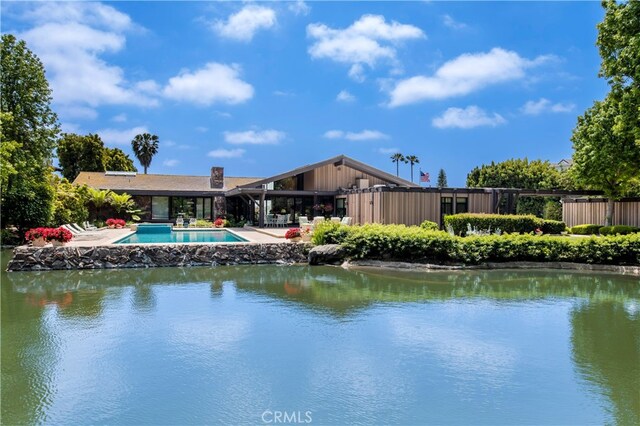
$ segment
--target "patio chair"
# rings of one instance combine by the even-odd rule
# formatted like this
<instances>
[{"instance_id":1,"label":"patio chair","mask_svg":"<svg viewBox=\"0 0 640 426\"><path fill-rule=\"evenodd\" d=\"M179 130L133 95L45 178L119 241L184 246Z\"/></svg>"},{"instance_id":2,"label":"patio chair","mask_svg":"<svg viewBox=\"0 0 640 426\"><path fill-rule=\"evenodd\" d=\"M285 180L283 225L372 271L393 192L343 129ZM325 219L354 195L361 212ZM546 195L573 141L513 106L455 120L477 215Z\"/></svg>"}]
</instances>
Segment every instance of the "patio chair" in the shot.
<instances>
[{"instance_id":1,"label":"patio chair","mask_svg":"<svg viewBox=\"0 0 640 426\"><path fill-rule=\"evenodd\" d=\"M325 218L322 216L317 216L313 218L313 227L317 226L318 224L323 223L325 222Z\"/></svg>"},{"instance_id":2,"label":"patio chair","mask_svg":"<svg viewBox=\"0 0 640 426\"><path fill-rule=\"evenodd\" d=\"M287 223L288 216L286 215L277 215L276 222L276 226L278 227L280 226L285 227Z\"/></svg>"},{"instance_id":3,"label":"patio chair","mask_svg":"<svg viewBox=\"0 0 640 426\"><path fill-rule=\"evenodd\" d=\"M190 217L188 226L191 227L196 227L197 220L195 219L197 218L191 218Z\"/></svg>"},{"instance_id":4,"label":"patio chair","mask_svg":"<svg viewBox=\"0 0 640 426\"><path fill-rule=\"evenodd\" d=\"M178 217L176 220L176 227L184 227L184 219L182 217Z\"/></svg>"},{"instance_id":5,"label":"patio chair","mask_svg":"<svg viewBox=\"0 0 640 426\"><path fill-rule=\"evenodd\" d=\"M347 216L343 217L341 221L340 222L341 224L349 226L352 224L352 218L350 217L345 217Z\"/></svg>"},{"instance_id":6,"label":"patio chair","mask_svg":"<svg viewBox=\"0 0 640 426\"><path fill-rule=\"evenodd\" d=\"M304 226L302 225L306 225L310 224L308 218L305 216L300 216L298 219L300 227Z\"/></svg>"},{"instance_id":7,"label":"patio chair","mask_svg":"<svg viewBox=\"0 0 640 426\"><path fill-rule=\"evenodd\" d=\"M340 223L341 221L342 220L338 217L331 217L331 221L334 223Z\"/></svg>"},{"instance_id":8,"label":"patio chair","mask_svg":"<svg viewBox=\"0 0 640 426\"><path fill-rule=\"evenodd\" d=\"M265 220L265 225L268 226L275 226L275 218L271 215L266 215Z\"/></svg>"}]
</instances>

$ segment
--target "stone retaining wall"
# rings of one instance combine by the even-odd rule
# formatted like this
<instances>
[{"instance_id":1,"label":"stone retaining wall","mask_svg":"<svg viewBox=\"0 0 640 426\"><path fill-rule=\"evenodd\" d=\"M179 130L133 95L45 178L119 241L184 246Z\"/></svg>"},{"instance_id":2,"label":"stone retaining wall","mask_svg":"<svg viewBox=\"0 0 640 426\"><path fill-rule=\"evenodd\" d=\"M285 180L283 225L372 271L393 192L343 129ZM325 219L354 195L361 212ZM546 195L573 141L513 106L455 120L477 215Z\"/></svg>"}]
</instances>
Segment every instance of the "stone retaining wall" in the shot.
<instances>
[{"instance_id":1,"label":"stone retaining wall","mask_svg":"<svg viewBox=\"0 0 640 426\"><path fill-rule=\"evenodd\" d=\"M88 247L45 247L41 248L21 246L14 249L14 256L7 266L9 271L60 270L73 269L145 268L150 267L189 266L205 266L247 264L291 263L307 262L307 244L283 243L251 244L214 244L152 245L123 245Z\"/></svg>"}]
</instances>

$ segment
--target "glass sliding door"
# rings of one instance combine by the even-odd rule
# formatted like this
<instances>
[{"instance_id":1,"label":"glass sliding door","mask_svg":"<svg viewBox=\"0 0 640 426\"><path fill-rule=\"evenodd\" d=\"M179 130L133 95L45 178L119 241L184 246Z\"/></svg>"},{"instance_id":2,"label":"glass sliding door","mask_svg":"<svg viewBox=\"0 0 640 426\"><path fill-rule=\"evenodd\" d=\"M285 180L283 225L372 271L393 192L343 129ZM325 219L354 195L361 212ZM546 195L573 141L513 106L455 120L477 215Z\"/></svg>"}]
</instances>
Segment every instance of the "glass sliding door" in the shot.
<instances>
[{"instance_id":1,"label":"glass sliding door","mask_svg":"<svg viewBox=\"0 0 640 426\"><path fill-rule=\"evenodd\" d=\"M151 208L152 216L151 215L152 220L169 220L169 197L159 196L152 196L152 204Z\"/></svg>"}]
</instances>

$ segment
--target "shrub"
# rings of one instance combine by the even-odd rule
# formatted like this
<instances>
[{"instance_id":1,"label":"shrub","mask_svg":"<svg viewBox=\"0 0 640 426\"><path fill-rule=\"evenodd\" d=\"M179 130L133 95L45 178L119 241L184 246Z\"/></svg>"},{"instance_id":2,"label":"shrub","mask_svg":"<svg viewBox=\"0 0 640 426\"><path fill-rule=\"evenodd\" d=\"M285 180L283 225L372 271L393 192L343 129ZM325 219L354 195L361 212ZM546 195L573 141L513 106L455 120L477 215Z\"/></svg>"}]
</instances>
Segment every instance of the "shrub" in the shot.
<instances>
[{"instance_id":1,"label":"shrub","mask_svg":"<svg viewBox=\"0 0 640 426\"><path fill-rule=\"evenodd\" d=\"M532 215L513 215L483 214L463 213L465 214L448 215L444 217L445 226L451 227L456 235L465 236L470 225L471 228L480 231L497 231L498 229L504 233L528 233L535 232L538 228L544 233L558 234L566 230L566 226L563 222L540 219Z\"/></svg>"},{"instance_id":2,"label":"shrub","mask_svg":"<svg viewBox=\"0 0 640 426\"><path fill-rule=\"evenodd\" d=\"M416 227L409 227L402 225L385 225L373 224L351 227L328 223L319 226L314 237L314 244L341 243L350 257L360 259L390 259L406 261L431 261L476 264L485 262L530 261L550 262L555 261L603 264L627 264L640 265L640 234L574 239L555 236L513 235L496 235L465 237L452 236L442 231L431 231Z\"/></svg>"},{"instance_id":3,"label":"shrub","mask_svg":"<svg viewBox=\"0 0 640 426\"><path fill-rule=\"evenodd\" d=\"M22 241L20 234L15 228L8 228L0 230L0 246L12 246L19 245Z\"/></svg>"},{"instance_id":4,"label":"shrub","mask_svg":"<svg viewBox=\"0 0 640 426\"><path fill-rule=\"evenodd\" d=\"M439 230L439 227L437 223L431 221L425 220L420 225L421 228L427 230Z\"/></svg>"},{"instance_id":5,"label":"shrub","mask_svg":"<svg viewBox=\"0 0 640 426\"><path fill-rule=\"evenodd\" d=\"M625 235L640 232L640 228L631 226L621 225L617 225L613 226L604 226L599 229L599 233L602 235Z\"/></svg>"},{"instance_id":6,"label":"shrub","mask_svg":"<svg viewBox=\"0 0 640 426\"><path fill-rule=\"evenodd\" d=\"M196 227L204 228L209 227L213 227L213 222L202 219L197 219L196 222Z\"/></svg>"},{"instance_id":7,"label":"shrub","mask_svg":"<svg viewBox=\"0 0 640 426\"><path fill-rule=\"evenodd\" d=\"M542 222L540 228L543 233L548 234L560 234L566 231L567 227L565 223L561 221L551 220L545 220L540 221Z\"/></svg>"},{"instance_id":8,"label":"shrub","mask_svg":"<svg viewBox=\"0 0 640 426\"><path fill-rule=\"evenodd\" d=\"M571 234L583 235L594 235L599 233L599 229L603 227L601 225L589 224L582 224L584 225L579 225L573 226L570 230Z\"/></svg>"},{"instance_id":9,"label":"shrub","mask_svg":"<svg viewBox=\"0 0 640 426\"><path fill-rule=\"evenodd\" d=\"M70 241L73 237L72 233L66 229L59 227L60 228L50 229L46 238L47 241L57 241L65 243Z\"/></svg>"},{"instance_id":10,"label":"shrub","mask_svg":"<svg viewBox=\"0 0 640 426\"><path fill-rule=\"evenodd\" d=\"M562 205L558 199L547 199L544 205L543 214L543 218L546 219L561 221L562 219Z\"/></svg>"},{"instance_id":11,"label":"shrub","mask_svg":"<svg viewBox=\"0 0 640 426\"><path fill-rule=\"evenodd\" d=\"M117 227L122 227L126 226L126 224L125 220L121 219L113 218L111 218L106 220L106 225L112 227L110 226Z\"/></svg>"},{"instance_id":12,"label":"shrub","mask_svg":"<svg viewBox=\"0 0 640 426\"><path fill-rule=\"evenodd\" d=\"M326 221L318 224L314 227L312 239L313 244L317 245L328 244L339 244L343 243L350 230L356 227L351 227L330 221Z\"/></svg>"}]
</instances>

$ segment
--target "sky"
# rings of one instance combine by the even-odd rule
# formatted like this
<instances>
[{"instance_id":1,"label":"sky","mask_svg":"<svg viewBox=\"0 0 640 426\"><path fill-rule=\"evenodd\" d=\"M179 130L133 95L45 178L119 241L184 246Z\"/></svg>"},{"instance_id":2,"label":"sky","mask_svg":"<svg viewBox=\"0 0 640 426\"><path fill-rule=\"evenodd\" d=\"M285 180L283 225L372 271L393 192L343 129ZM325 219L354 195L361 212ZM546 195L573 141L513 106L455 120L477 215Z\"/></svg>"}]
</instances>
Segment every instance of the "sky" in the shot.
<instances>
[{"instance_id":1,"label":"sky","mask_svg":"<svg viewBox=\"0 0 640 426\"><path fill-rule=\"evenodd\" d=\"M159 136L159 151L152 162L148 173L208 175L210 166L224 166L226 176L269 176L342 154L395 174L396 168L389 157L396 152L419 157L413 176L417 182L418 168L430 173L433 186L440 168L446 170L449 186L465 186L467 173L475 166L511 158L543 159L555 162L572 156L570 137L578 116L608 91L605 82L597 77L600 61L596 44L597 26L604 14L599 2L201 2L2 2L1 32L17 35L42 60L53 94L53 107L65 132L99 134L108 147L118 147L131 155L131 141L136 134L148 132ZM400 176L410 180L410 166L401 164Z\"/></svg>"}]
</instances>

